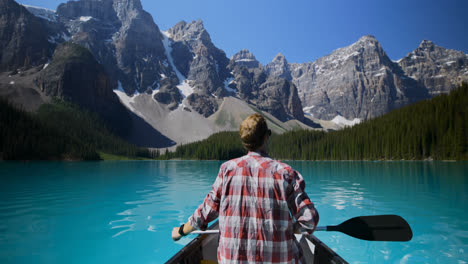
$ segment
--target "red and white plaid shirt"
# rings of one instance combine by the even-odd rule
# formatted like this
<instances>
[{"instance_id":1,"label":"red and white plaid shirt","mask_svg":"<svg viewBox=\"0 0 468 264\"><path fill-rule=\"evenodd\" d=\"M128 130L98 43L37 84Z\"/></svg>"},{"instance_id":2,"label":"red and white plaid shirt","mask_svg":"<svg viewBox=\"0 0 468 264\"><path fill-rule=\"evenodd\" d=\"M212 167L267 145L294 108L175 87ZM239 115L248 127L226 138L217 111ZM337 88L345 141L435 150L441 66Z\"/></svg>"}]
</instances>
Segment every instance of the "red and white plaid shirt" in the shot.
<instances>
[{"instance_id":1,"label":"red and white plaid shirt","mask_svg":"<svg viewBox=\"0 0 468 264\"><path fill-rule=\"evenodd\" d=\"M189 219L189 223L195 228L200 229L206 228L208 224L219 216L220 237L218 251L218 263L305 263L301 249L294 235L294 220L301 232L306 232L310 234L314 231L319 219L318 213L304 190L305 183L301 175L288 165L254 152L250 152L245 156L222 163L219 173L211 191L207 195L203 202Z\"/></svg>"}]
</instances>

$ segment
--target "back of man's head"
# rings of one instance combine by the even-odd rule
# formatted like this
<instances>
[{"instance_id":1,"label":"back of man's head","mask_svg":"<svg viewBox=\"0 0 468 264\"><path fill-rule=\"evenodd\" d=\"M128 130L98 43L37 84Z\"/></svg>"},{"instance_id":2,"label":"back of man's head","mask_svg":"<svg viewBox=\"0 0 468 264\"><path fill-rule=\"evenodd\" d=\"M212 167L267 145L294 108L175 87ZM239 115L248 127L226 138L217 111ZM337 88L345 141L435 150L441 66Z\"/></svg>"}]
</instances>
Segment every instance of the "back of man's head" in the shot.
<instances>
[{"instance_id":1,"label":"back of man's head","mask_svg":"<svg viewBox=\"0 0 468 264\"><path fill-rule=\"evenodd\" d=\"M265 136L268 130L268 127L265 119L262 115L258 114L252 114L245 119L241 124L239 132L242 142L244 146L247 150L252 151L256 150L262 146L264 142Z\"/></svg>"}]
</instances>

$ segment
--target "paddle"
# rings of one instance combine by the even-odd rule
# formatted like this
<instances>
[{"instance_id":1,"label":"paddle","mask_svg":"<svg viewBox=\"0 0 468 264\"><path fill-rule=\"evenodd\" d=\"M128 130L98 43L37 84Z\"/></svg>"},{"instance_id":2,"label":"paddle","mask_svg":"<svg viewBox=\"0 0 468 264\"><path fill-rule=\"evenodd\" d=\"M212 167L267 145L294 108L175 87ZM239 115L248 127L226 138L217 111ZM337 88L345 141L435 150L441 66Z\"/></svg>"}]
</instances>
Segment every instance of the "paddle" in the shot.
<instances>
[{"instance_id":1,"label":"paddle","mask_svg":"<svg viewBox=\"0 0 468 264\"><path fill-rule=\"evenodd\" d=\"M397 215L378 215L374 216L361 216L352 218L336 226L317 227L315 231L337 231L359 239L373 241L410 241L413 235L409 224L401 217ZM209 230L205 231L194 231L193 234L214 234L219 233L219 230Z\"/></svg>"}]
</instances>

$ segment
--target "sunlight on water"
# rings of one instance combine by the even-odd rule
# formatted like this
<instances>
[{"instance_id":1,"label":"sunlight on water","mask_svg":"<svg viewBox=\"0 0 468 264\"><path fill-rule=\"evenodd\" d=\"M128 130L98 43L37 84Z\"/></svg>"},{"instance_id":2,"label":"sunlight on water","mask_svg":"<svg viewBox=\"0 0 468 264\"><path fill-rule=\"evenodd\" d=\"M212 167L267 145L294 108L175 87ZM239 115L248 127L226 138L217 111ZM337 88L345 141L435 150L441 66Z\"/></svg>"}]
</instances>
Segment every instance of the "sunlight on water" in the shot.
<instances>
[{"instance_id":1,"label":"sunlight on water","mask_svg":"<svg viewBox=\"0 0 468 264\"><path fill-rule=\"evenodd\" d=\"M65 163L60 162L0 163L0 263L163 263L194 237L190 235L175 243L169 238L172 228L186 221L209 191L218 171L220 162L168 161L113 162ZM411 224L414 236L410 243L388 242L370 242L358 240L339 233L316 232L316 235L350 263L466 263L468 256L468 215L466 208L468 200L467 163L421 162L289 162L306 178L306 190L320 213L320 225L335 225L352 217L361 215L400 214Z\"/></svg>"}]
</instances>

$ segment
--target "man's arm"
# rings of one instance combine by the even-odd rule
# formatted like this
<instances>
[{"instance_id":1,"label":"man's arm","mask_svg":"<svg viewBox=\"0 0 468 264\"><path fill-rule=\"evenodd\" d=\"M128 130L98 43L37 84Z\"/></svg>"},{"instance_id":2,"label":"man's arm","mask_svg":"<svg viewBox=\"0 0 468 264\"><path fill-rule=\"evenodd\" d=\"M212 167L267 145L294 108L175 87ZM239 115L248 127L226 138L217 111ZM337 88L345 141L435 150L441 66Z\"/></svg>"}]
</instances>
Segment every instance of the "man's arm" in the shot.
<instances>
[{"instance_id":1,"label":"man's arm","mask_svg":"<svg viewBox=\"0 0 468 264\"><path fill-rule=\"evenodd\" d=\"M218 216L220 199L221 199L222 186L224 170L222 165L216 179L212 187L212 190L208 193L203 202L195 211L188 221L184 226L183 231L184 234L188 234L193 231L199 229L206 229L208 223L216 219ZM179 233L179 227L174 227L172 231L172 238L176 241L182 237Z\"/></svg>"},{"instance_id":2,"label":"man's arm","mask_svg":"<svg viewBox=\"0 0 468 264\"><path fill-rule=\"evenodd\" d=\"M175 241L177 241L182 238L182 236L179 232L180 227L174 227L172 231L172 239ZM184 224L183 231L184 234L187 235L196 230L195 228L191 226L189 222L188 222Z\"/></svg>"},{"instance_id":3,"label":"man's arm","mask_svg":"<svg viewBox=\"0 0 468 264\"><path fill-rule=\"evenodd\" d=\"M290 211L292 215L296 221L296 227L300 233L305 233L312 234L317 226L319 219L319 215L313 204L310 200L308 196L305 192L305 183L303 177L297 172L291 169L290 173L291 179L291 184L288 191L288 204Z\"/></svg>"}]
</instances>

